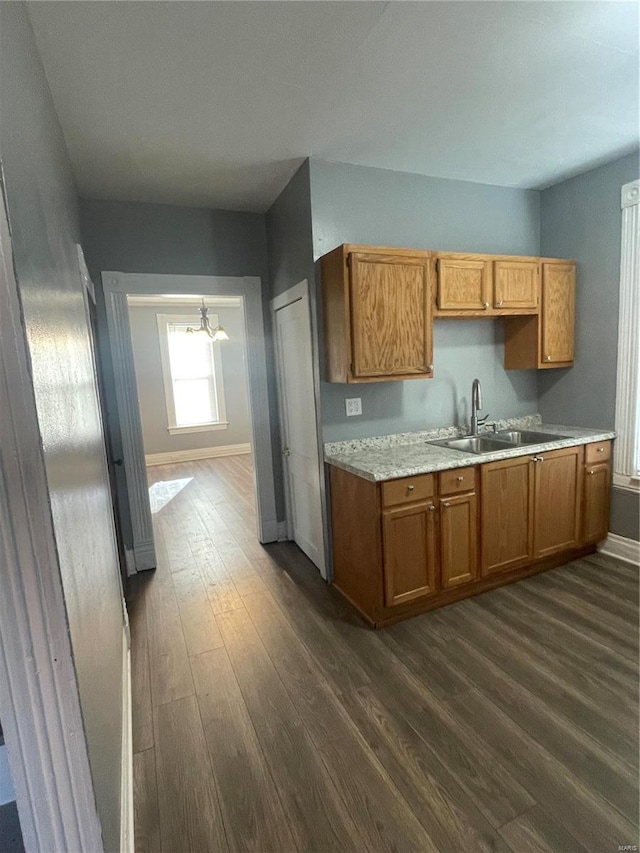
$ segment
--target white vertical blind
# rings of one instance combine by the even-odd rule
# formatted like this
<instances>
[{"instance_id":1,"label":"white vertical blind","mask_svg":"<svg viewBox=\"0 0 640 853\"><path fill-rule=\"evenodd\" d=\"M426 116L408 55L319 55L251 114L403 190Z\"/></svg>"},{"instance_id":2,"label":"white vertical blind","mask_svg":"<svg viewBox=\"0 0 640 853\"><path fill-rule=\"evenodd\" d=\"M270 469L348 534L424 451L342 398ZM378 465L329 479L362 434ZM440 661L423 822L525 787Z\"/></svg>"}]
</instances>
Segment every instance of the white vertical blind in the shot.
<instances>
[{"instance_id":1,"label":"white vertical blind","mask_svg":"<svg viewBox=\"0 0 640 853\"><path fill-rule=\"evenodd\" d=\"M616 408L616 429L618 436L616 444L614 468L617 482L623 486L625 477L629 485L633 479L640 477L640 179L622 186L622 221L620 287Z\"/></svg>"}]
</instances>

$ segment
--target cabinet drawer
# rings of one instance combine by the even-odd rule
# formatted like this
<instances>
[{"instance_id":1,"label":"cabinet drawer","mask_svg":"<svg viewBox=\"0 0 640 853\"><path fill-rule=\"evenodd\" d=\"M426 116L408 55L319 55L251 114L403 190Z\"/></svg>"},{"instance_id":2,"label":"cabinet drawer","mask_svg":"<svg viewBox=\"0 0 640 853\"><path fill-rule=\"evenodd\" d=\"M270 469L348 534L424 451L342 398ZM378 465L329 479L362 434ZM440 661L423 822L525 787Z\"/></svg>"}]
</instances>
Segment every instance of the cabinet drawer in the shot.
<instances>
[{"instance_id":1,"label":"cabinet drawer","mask_svg":"<svg viewBox=\"0 0 640 853\"><path fill-rule=\"evenodd\" d=\"M585 458L586 464L594 464L610 460L611 456L611 441L604 441L586 445Z\"/></svg>"},{"instance_id":2,"label":"cabinet drawer","mask_svg":"<svg viewBox=\"0 0 640 853\"><path fill-rule=\"evenodd\" d=\"M413 502L425 499L434 496L435 492L434 483L434 476L431 474L422 474L414 477L410 477L389 481L382 484L382 502L384 507L395 505L399 505Z\"/></svg>"},{"instance_id":3,"label":"cabinet drawer","mask_svg":"<svg viewBox=\"0 0 640 853\"><path fill-rule=\"evenodd\" d=\"M465 492L474 491L476 487L476 476L474 467L466 467L443 472L440 475L440 493L443 495L450 495Z\"/></svg>"}]
</instances>

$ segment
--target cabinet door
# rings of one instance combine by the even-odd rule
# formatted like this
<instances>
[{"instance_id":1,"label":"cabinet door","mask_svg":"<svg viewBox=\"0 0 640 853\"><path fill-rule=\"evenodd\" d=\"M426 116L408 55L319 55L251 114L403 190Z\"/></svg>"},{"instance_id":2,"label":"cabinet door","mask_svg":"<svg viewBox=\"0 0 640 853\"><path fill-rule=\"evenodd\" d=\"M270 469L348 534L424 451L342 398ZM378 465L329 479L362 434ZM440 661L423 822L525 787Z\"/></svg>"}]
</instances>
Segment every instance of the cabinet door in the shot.
<instances>
[{"instance_id":1,"label":"cabinet door","mask_svg":"<svg viewBox=\"0 0 640 853\"><path fill-rule=\"evenodd\" d=\"M540 360L542 364L569 364L573 362L574 356L575 312L575 265L558 263L542 263L542 299L541 320L542 324Z\"/></svg>"},{"instance_id":2,"label":"cabinet door","mask_svg":"<svg viewBox=\"0 0 640 853\"><path fill-rule=\"evenodd\" d=\"M589 465L585 468L584 487L583 530L583 542L588 543L593 543L601 541L607 537L609 529L609 516L611 477L610 465L606 463Z\"/></svg>"},{"instance_id":3,"label":"cabinet door","mask_svg":"<svg viewBox=\"0 0 640 853\"><path fill-rule=\"evenodd\" d=\"M533 534L534 464L528 456L481 465L481 572L483 576L515 568L530 561L533 554Z\"/></svg>"},{"instance_id":4,"label":"cabinet door","mask_svg":"<svg viewBox=\"0 0 640 853\"><path fill-rule=\"evenodd\" d=\"M448 588L472 581L477 577L477 515L475 494L464 494L451 497L443 498L440 502L440 550L441 584L443 588Z\"/></svg>"},{"instance_id":5,"label":"cabinet door","mask_svg":"<svg viewBox=\"0 0 640 853\"><path fill-rule=\"evenodd\" d=\"M430 374L432 370L432 327L428 261L423 258L352 253L350 257L350 284L352 335L353 377L375 377Z\"/></svg>"},{"instance_id":6,"label":"cabinet door","mask_svg":"<svg viewBox=\"0 0 640 853\"><path fill-rule=\"evenodd\" d=\"M580 535L580 493L579 489L583 448L579 446L565 449L539 454L535 463L535 492L534 557L543 557L578 546Z\"/></svg>"},{"instance_id":7,"label":"cabinet door","mask_svg":"<svg viewBox=\"0 0 640 853\"><path fill-rule=\"evenodd\" d=\"M436 590L435 505L429 502L396 509L384 510L383 515L383 541L385 592L385 606L392 606L401 604L433 594Z\"/></svg>"},{"instance_id":8,"label":"cabinet door","mask_svg":"<svg viewBox=\"0 0 640 853\"><path fill-rule=\"evenodd\" d=\"M539 292L539 263L535 261L495 261L494 266L494 307L498 309L534 309L538 306Z\"/></svg>"},{"instance_id":9,"label":"cabinet door","mask_svg":"<svg viewBox=\"0 0 640 853\"><path fill-rule=\"evenodd\" d=\"M438 282L438 309L443 310L458 310L483 311L488 309L491 304L492 283L491 276L491 262L480 259L463 259L442 257L437 260Z\"/></svg>"}]
</instances>

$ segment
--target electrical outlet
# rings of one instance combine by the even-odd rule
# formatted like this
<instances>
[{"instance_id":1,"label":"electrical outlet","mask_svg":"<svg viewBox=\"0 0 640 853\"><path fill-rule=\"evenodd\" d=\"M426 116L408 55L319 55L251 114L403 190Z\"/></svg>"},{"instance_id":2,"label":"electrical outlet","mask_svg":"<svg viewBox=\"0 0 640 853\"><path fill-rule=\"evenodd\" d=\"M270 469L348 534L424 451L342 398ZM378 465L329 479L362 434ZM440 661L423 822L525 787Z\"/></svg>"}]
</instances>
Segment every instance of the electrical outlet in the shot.
<instances>
[{"instance_id":1,"label":"electrical outlet","mask_svg":"<svg viewBox=\"0 0 640 853\"><path fill-rule=\"evenodd\" d=\"M345 398L346 416L356 416L362 414L362 409L361 398Z\"/></svg>"}]
</instances>

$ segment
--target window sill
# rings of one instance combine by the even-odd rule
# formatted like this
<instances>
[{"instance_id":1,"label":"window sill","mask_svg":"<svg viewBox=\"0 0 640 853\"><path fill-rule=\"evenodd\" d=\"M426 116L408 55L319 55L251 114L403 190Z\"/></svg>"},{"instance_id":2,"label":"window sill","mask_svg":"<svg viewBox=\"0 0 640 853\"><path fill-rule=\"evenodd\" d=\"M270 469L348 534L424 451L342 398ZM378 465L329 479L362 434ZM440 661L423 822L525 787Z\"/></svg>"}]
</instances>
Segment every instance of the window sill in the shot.
<instances>
[{"instance_id":1,"label":"window sill","mask_svg":"<svg viewBox=\"0 0 640 853\"><path fill-rule=\"evenodd\" d=\"M179 426L169 426L168 431L171 435L204 432L216 430L222 430L227 429L229 421L221 421L213 423L197 425Z\"/></svg>"},{"instance_id":2,"label":"window sill","mask_svg":"<svg viewBox=\"0 0 640 853\"><path fill-rule=\"evenodd\" d=\"M614 472L613 479L613 484L614 488L636 494L640 494L640 477L632 477Z\"/></svg>"}]
</instances>

